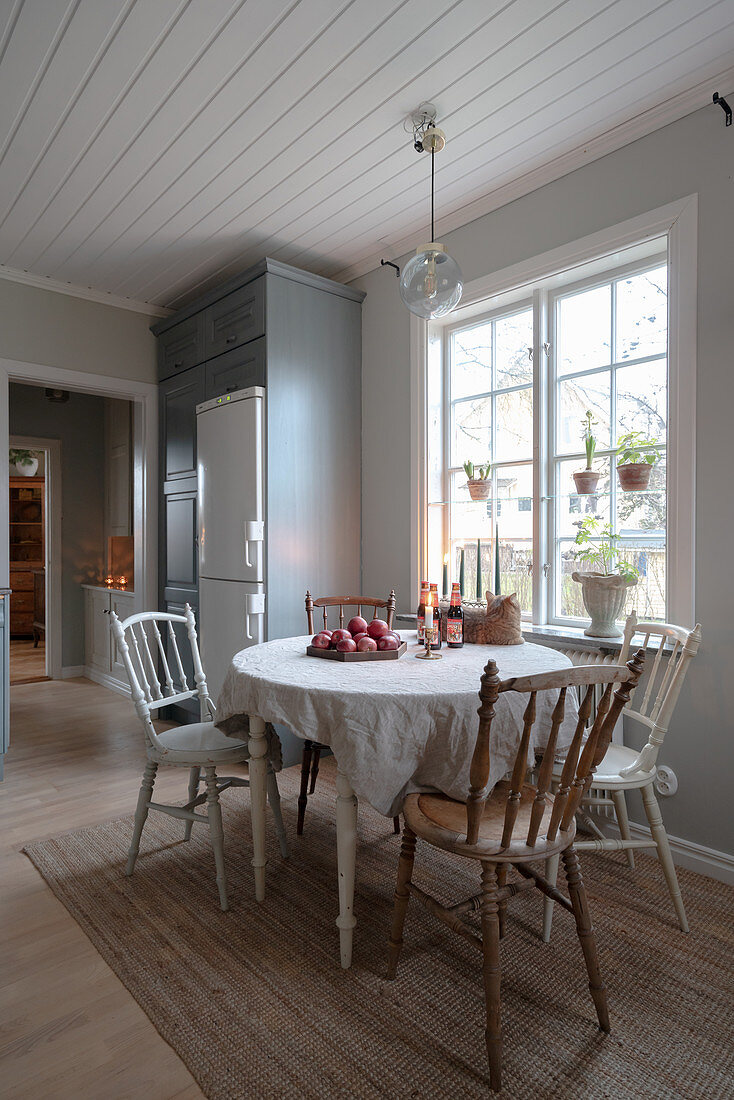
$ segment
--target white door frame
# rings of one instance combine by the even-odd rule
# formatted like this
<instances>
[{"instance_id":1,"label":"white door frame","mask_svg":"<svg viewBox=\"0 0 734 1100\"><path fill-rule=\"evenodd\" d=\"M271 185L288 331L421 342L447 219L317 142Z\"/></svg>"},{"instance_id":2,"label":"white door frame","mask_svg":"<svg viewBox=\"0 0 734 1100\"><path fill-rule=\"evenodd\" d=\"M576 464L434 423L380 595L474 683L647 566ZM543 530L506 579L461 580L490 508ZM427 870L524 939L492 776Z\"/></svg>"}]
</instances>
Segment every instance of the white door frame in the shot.
<instances>
[{"instance_id":1,"label":"white door frame","mask_svg":"<svg viewBox=\"0 0 734 1100\"><path fill-rule=\"evenodd\" d=\"M9 443L9 382L15 382L76 391L133 402L133 529L135 544L134 589L136 610L156 608L158 604L157 585L158 470L157 440L158 387L154 384L0 358L0 455L7 454ZM9 585L9 538L8 534L0 540L0 587ZM0 479L0 515L8 517L8 478Z\"/></svg>"},{"instance_id":2,"label":"white door frame","mask_svg":"<svg viewBox=\"0 0 734 1100\"><path fill-rule=\"evenodd\" d=\"M57 439L23 436L13 434L9 439L10 446L45 452L47 456L45 471L45 550L46 620L45 643L45 674L54 679L61 678L62 662L62 613L61 594L62 572L61 524L62 516L61 441Z\"/></svg>"}]
</instances>

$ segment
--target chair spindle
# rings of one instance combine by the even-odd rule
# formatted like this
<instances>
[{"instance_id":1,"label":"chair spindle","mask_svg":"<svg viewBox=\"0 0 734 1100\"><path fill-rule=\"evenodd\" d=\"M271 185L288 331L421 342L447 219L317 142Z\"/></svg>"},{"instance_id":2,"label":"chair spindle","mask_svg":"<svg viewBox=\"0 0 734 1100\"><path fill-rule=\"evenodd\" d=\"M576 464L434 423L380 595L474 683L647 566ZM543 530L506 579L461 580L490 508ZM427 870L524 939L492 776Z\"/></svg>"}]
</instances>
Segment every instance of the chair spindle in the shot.
<instances>
[{"instance_id":1,"label":"chair spindle","mask_svg":"<svg viewBox=\"0 0 734 1100\"><path fill-rule=\"evenodd\" d=\"M559 689L558 699L552 714L551 729L538 775L536 794L532 808L527 838L527 846L533 846L536 842L547 799L547 793L551 779L559 729L563 721L565 710L566 687Z\"/></svg>"},{"instance_id":2,"label":"chair spindle","mask_svg":"<svg viewBox=\"0 0 734 1100\"><path fill-rule=\"evenodd\" d=\"M498 697L500 682L496 662L490 659L484 669L479 692L481 703L478 711L480 722L470 768L470 792L467 801L467 844L472 845L477 843L482 815L488 792L487 787L489 775L489 745L491 725L495 712L494 705Z\"/></svg>"},{"instance_id":3,"label":"chair spindle","mask_svg":"<svg viewBox=\"0 0 734 1100\"><path fill-rule=\"evenodd\" d=\"M527 760L528 750L532 728L536 719L536 692L531 692L524 714L524 722L523 731L515 759L505 811L501 845L503 849L510 845L520 802L523 784L527 770Z\"/></svg>"}]
</instances>

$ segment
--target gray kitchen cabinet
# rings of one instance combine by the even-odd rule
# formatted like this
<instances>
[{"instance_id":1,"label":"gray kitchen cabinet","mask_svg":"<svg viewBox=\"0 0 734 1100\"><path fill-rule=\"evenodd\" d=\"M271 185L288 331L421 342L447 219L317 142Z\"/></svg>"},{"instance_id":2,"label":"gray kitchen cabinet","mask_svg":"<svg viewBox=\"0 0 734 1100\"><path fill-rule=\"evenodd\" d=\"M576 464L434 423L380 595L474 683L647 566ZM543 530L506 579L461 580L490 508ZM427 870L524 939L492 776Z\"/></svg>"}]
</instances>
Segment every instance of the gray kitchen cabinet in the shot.
<instances>
[{"instance_id":1,"label":"gray kitchen cabinet","mask_svg":"<svg viewBox=\"0 0 734 1100\"><path fill-rule=\"evenodd\" d=\"M187 602L198 611L196 405L255 385L265 388L265 496L264 507L265 637L271 639L303 633L306 625L304 603L306 588L315 595L360 589L360 476L359 447L361 386L361 292L267 258L151 328L166 349L161 353L160 412L160 444L159 607L180 614ZM300 758L302 743L279 728L286 764ZM198 721L198 708L172 707L168 718ZM196 364L184 357L194 347L199 348Z\"/></svg>"}]
</instances>

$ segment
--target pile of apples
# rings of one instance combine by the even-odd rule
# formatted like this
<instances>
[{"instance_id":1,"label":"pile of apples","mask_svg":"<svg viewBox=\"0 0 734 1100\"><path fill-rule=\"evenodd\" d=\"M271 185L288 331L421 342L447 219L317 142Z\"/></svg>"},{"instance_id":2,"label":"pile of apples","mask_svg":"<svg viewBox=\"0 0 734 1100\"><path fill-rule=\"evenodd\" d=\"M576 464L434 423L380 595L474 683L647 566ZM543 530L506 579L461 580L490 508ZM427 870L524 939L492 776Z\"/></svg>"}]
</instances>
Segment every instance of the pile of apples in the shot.
<instances>
[{"instance_id":1,"label":"pile of apples","mask_svg":"<svg viewBox=\"0 0 734 1100\"><path fill-rule=\"evenodd\" d=\"M365 652L397 650L401 643L400 635L393 631L384 620L375 618L368 622L360 616L355 616L349 622L346 629L341 628L333 631L325 630L319 632L311 639L311 645L318 649L334 649L340 652Z\"/></svg>"}]
</instances>

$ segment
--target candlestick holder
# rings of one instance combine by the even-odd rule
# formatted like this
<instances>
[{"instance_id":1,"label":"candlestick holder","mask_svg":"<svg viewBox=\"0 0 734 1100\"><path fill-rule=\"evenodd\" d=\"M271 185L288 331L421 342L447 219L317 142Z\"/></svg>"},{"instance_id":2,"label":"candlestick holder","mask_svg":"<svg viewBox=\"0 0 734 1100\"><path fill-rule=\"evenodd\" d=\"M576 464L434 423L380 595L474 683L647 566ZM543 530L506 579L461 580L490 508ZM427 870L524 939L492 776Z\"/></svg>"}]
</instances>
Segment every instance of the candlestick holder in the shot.
<instances>
[{"instance_id":1,"label":"candlestick holder","mask_svg":"<svg viewBox=\"0 0 734 1100\"><path fill-rule=\"evenodd\" d=\"M435 634L435 627L426 627L424 633L424 640L425 648L424 652L418 653L415 655L417 659L423 659L434 660L442 658L442 653L430 650L433 643Z\"/></svg>"}]
</instances>

